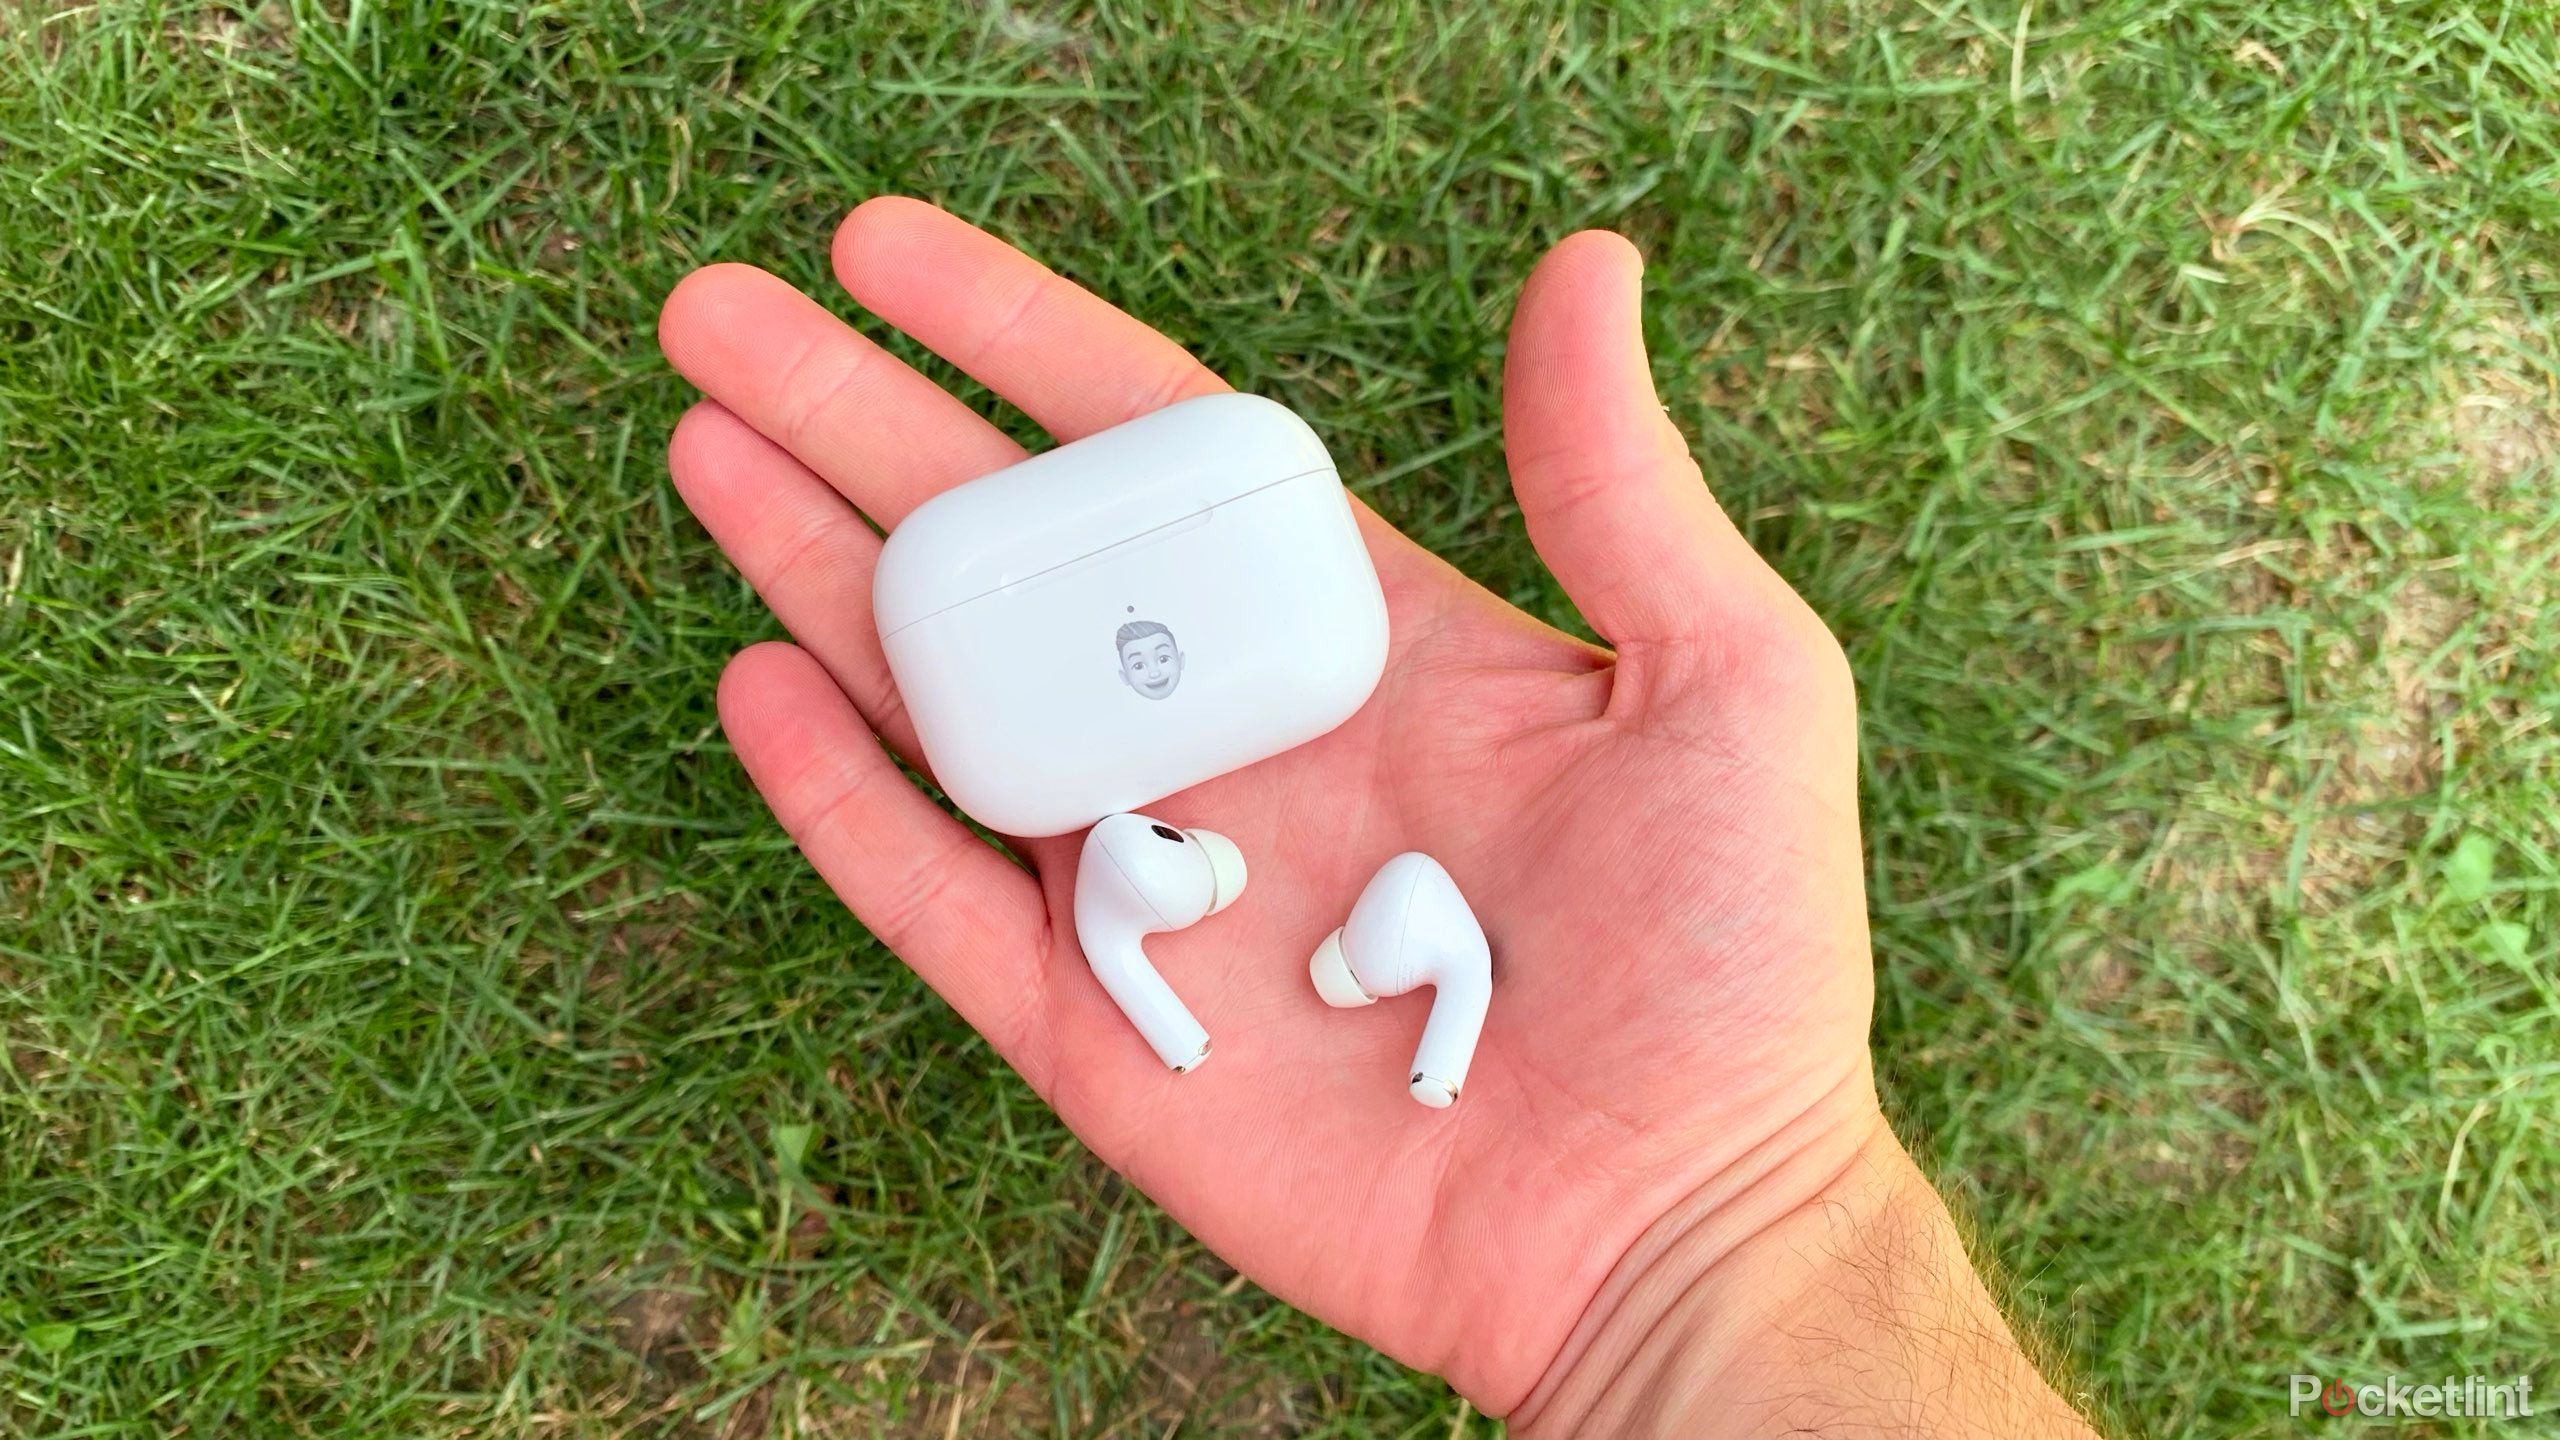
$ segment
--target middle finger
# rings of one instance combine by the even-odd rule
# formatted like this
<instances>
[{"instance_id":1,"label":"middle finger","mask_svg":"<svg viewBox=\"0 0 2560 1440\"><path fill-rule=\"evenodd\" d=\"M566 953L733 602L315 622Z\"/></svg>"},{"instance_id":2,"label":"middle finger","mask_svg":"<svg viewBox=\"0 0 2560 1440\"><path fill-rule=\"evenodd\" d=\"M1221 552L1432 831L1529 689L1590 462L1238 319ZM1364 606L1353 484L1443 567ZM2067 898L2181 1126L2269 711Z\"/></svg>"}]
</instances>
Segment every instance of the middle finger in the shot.
<instances>
[{"instance_id":1,"label":"middle finger","mask_svg":"<svg viewBox=\"0 0 2560 1440\"><path fill-rule=\"evenodd\" d=\"M799 459L885 531L924 501L945 489L1024 459L1024 449L967 406L786 282L751 265L723 264L698 269L679 283L664 305L659 332L661 347L681 374L732 413Z\"/></svg>"}]
</instances>

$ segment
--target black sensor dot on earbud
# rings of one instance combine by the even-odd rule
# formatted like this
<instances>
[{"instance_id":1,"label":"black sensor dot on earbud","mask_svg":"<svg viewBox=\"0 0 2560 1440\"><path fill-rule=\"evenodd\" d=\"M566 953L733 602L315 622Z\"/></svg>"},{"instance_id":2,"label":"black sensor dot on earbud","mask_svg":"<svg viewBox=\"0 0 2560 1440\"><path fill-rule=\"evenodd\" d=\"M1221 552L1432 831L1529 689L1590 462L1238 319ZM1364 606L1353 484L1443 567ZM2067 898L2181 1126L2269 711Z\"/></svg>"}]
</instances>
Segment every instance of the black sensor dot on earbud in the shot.
<instances>
[{"instance_id":1,"label":"black sensor dot on earbud","mask_svg":"<svg viewBox=\"0 0 2560 1440\"><path fill-rule=\"evenodd\" d=\"M1166 840L1180 843L1184 840L1180 832L1161 824L1154 824L1150 827L1154 834Z\"/></svg>"}]
</instances>

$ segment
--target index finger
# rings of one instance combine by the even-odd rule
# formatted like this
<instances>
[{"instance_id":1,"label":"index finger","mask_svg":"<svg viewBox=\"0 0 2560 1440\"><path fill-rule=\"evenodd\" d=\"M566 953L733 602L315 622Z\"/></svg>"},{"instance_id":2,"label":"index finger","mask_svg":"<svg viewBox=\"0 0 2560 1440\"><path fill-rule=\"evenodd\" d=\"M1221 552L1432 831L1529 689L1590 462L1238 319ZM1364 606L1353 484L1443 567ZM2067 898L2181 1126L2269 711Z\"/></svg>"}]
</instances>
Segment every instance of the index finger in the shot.
<instances>
[{"instance_id":1,"label":"index finger","mask_svg":"<svg viewBox=\"0 0 2560 1440\"><path fill-rule=\"evenodd\" d=\"M837 230L831 255L838 279L858 302L1030 415L1063 443L1195 397L1231 389L1178 343L983 230L923 201L888 195L859 204ZM1354 503L1393 605L1401 581L1437 587L1457 578L1456 572L1370 512L1355 496Z\"/></svg>"},{"instance_id":2,"label":"index finger","mask_svg":"<svg viewBox=\"0 0 2560 1440\"><path fill-rule=\"evenodd\" d=\"M1062 442L1077 439L1179 401L1230 388L1184 349L1155 330L988 233L925 202L894 196L871 199L856 207L836 231L831 254L837 278L857 301L1029 414Z\"/></svg>"}]
</instances>

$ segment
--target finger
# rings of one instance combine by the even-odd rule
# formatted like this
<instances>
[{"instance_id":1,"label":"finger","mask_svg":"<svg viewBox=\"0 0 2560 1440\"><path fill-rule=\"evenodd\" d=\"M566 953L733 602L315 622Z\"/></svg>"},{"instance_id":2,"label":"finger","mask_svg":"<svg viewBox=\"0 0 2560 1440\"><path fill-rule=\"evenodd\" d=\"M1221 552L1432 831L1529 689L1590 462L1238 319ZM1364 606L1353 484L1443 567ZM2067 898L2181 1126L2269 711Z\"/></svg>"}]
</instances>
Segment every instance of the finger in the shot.
<instances>
[{"instance_id":1,"label":"finger","mask_svg":"<svg viewBox=\"0 0 2560 1440\"><path fill-rule=\"evenodd\" d=\"M756 645L733 658L720 680L718 702L723 728L759 791L808 859L857 918L926 981L1038 1089L1045 1089L1051 1064L1038 979L1049 946L1047 910L1035 880L941 809L905 777L815 659L791 645Z\"/></svg>"},{"instance_id":2,"label":"finger","mask_svg":"<svg viewBox=\"0 0 2560 1440\"><path fill-rule=\"evenodd\" d=\"M872 582L882 542L837 492L787 452L714 401L699 402L680 419L669 442L670 476L692 512L786 628L827 670L872 728L911 764L923 764L917 739L886 664L872 619Z\"/></svg>"},{"instance_id":3,"label":"finger","mask_svg":"<svg viewBox=\"0 0 2560 1440\"><path fill-rule=\"evenodd\" d=\"M858 302L1025 411L1061 441L1079 438L1187 398L1229 388L1181 346L998 239L927 203L903 197L883 197L864 202L838 227L832 258L838 279Z\"/></svg>"},{"instance_id":4,"label":"finger","mask_svg":"<svg viewBox=\"0 0 2560 1440\"><path fill-rule=\"evenodd\" d=\"M1664 413L1653 386L1640 327L1641 258L1631 244L1612 233L1592 231L1570 236L1542 259L1527 282L1513 321L1504 382L1505 441L1515 492L1536 548L1591 625L1615 645L1696 634L1736 586L1761 587L1775 579L1713 501L1680 433Z\"/></svg>"},{"instance_id":5,"label":"finger","mask_svg":"<svg viewBox=\"0 0 2560 1440\"><path fill-rule=\"evenodd\" d=\"M1024 451L985 419L783 280L749 265L723 264L696 270L677 285L662 310L659 344L677 370L726 409L790 452L885 530L940 490L1021 460Z\"/></svg>"},{"instance_id":6,"label":"finger","mask_svg":"<svg viewBox=\"0 0 2560 1440\"><path fill-rule=\"evenodd\" d=\"M1195 396L1230 388L1184 349L1143 323L963 220L919 200L891 196L866 201L849 215L834 239L834 264L838 278L857 301L1029 414L1061 441L1073 440ZM1401 583L1439 588L1459 579L1450 568L1382 522L1363 526L1392 602Z\"/></svg>"}]
</instances>

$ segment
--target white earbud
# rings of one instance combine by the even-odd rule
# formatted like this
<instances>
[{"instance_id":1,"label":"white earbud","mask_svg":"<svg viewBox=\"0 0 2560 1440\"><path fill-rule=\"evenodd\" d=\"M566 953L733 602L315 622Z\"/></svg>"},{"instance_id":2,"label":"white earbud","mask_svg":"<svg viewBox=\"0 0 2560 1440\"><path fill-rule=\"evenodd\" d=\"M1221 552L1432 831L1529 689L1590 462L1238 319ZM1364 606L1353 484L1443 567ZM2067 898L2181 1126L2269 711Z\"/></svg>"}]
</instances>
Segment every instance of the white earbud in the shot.
<instances>
[{"instance_id":1,"label":"white earbud","mask_svg":"<svg viewBox=\"0 0 2560 1440\"><path fill-rule=\"evenodd\" d=\"M1141 945L1143 936L1186 927L1232 904L1246 885L1246 868L1240 850L1223 835L1201 830L1178 830L1142 815L1122 813L1106 817L1092 827L1082 848L1075 893L1074 919L1081 948L1098 980L1163 1062L1177 1073L1193 1069L1205 1059L1211 1044L1206 1033L1148 960Z\"/></svg>"},{"instance_id":2,"label":"white earbud","mask_svg":"<svg viewBox=\"0 0 2560 1440\"><path fill-rule=\"evenodd\" d=\"M1409 1093L1422 1105L1443 1109L1456 1101L1467 1074L1490 1000L1491 958L1485 933L1445 868L1425 854L1410 851L1389 860L1363 890L1345 925L1328 936L1310 960L1310 974L1321 997L1336 1008L1361 1006L1426 985L1435 988L1434 1001L1410 1070Z\"/></svg>"}]
</instances>

